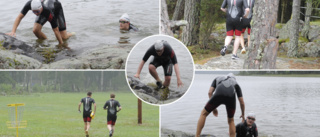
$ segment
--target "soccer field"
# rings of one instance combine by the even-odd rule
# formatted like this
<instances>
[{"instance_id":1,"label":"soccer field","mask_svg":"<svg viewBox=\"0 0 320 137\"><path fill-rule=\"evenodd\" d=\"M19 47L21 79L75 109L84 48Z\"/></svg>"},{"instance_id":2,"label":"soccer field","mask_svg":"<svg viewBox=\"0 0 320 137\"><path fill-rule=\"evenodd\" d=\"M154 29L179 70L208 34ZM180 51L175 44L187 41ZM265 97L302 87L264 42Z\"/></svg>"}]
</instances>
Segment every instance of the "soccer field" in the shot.
<instances>
[{"instance_id":1,"label":"soccer field","mask_svg":"<svg viewBox=\"0 0 320 137\"><path fill-rule=\"evenodd\" d=\"M7 129L6 122L9 120L7 104L20 103L25 103L23 119L28 121L27 128L19 129L19 136L24 137L78 137L85 136L84 128L84 124L82 116L78 111L78 104L83 97L86 97L86 92L80 93L35 93L31 95L17 96L0 96L0 137L12 137L16 136L16 129ZM159 136L159 107L150 105L142 102L142 125L137 125L137 99L132 92L113 92L117 95L115 99L120 102L122 109L118 114L118 117L115 128L114 137L155 137ZM95 101L97 105L97 110L95 118L91 122L91 126L89 132L90 137L99 137L108 136L107 121L107 111L103 109L103 105L109 98L110 92L93 92L92 97ZM83 106L81 106L81 111L83 111Z\"/></svg>"}]
</instances>

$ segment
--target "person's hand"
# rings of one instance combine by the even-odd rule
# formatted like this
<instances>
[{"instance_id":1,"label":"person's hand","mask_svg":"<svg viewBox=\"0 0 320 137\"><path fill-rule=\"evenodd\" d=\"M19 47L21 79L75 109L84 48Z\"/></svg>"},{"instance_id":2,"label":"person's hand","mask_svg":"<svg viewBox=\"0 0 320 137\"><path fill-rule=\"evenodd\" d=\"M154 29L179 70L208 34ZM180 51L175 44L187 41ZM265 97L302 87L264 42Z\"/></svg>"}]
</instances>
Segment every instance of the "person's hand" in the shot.
<instances>
[{"instance_id":1,"label":"person's hand","mask_svg":"<svg viewBox=\"0 0 320 137\"><path fill-rule=\"evenodd\" d=\"M5 34L13 37L16 37L16 33L14 32L9 32L11 33L7 33Z\"/></svg>"},{"instance_id":2,"label":"person's hand","mask_svg":"<svg viewBox=\"0 0 320 137\"><path fill-rule=\"evenodd\" d=\"M218 110L216 109L213 110L213 115L216 117L218 117Z\"/></svg>"},{"instance_id":3,"label":"person's hand","mask_svg":"<svg viewBox=\"0 0 320 137\"><path fill-rule=\"evenodd\" d=\"M92 115L92 118L95 114L94 112Z\"/></svg>"},{"instance_id":4,"label":"person's hand","mask_svg":"<svg viewBox=\"0 0 320 137\"><path fill-rule=\"evenodd\" d=\"M134 77L138 78L139 80L140 78L140 74L135 74Z\"/></svg>"},{"instance_id":5,"label":"person's hand","mask_svg":"<svg viewBox=\"0 0 320 137\"><path fill-rule=\"evenodd\" d=\"M183 86L183 84L181 80L179 78L177 81L177 86L179 87Z\"/></svg>"},{"instance_id":6,"label":"person's hand","mask_svg":"<svg viewBox=\"0 0 320 137\"><path fill-rule=\"evenodd\" d=\"M244 116L245 115L241 115L240 118L242 118L242 123L245 121Z\"/></svg>"},{"instance_id":7,"label":"person's hand","mask_svg":"<svg viewBox=\"0 0 320 137\"><path fill-rule=\"evenodd\" d=\"M247 18L249 14L250 10L251 9L247 8L246 7L245 12L244 18Z\"/></svg>"}]
</instances>

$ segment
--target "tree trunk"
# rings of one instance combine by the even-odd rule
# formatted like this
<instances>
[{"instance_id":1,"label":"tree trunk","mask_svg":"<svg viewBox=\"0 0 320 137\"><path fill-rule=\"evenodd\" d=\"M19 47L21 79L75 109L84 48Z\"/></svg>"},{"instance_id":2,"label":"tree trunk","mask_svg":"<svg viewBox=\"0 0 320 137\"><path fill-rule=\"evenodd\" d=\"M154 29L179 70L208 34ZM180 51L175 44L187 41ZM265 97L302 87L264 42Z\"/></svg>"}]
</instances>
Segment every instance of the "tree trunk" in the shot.
<instances>
[{"instance_id":1,"label":"tree trunk","mask_svg":"<svg viewBox=\"0 0 320 137\"><path fill-rule=\"evenodd\" d=\"M182 35L182 42L187 46L198 44L199 40L200 24L200 18L199 20L200 14L200 4L201 0L189 0L185 1L184 17L188 24L184 27Z\"/></svg>"},{"instance_id":2,"label":"tree trunk","mask_svg":"<svg viewBox=\"0 0 320 137\"><path fill-rule=\"evenodd\" d=\"M300 8L301 0L293 0L292 20L290 30L290 36L289 34L290 40L288 48L287 56L290 57L297 57L298 52L298 48L299 32L299 28L300 12Z\"/></svg>"},{"instance_id":3,"label":"tree trunk","mask_svg":"<svg viewBox=\"0 0 320 137\"><path fill-rule=\"evenodd\" d=\"M173 36L173 32L171 30L170 20L169 19L167 7L166 0L161 0L161 27L160 25L161 29L161 34Z\"/></svg>"},{"instance_id":4,"label":"tree trunk","mask_svg":"<svg viewBox=\"0 0 320 137\"><path fill-rule=\"evenodd\" d=\"M252 26L251 43L248 48L248 57L245 61L244 65L244 69L275 69L276 67L276 58L278 47L278 41L276 38L276 31L275 26L277 22L277 16L278 8L273 8L275 7L279 7L279 0L275 0L261 1L255 1L255 3L254 11Z\"/></svg>"},{"instance_id":5,"label":"tree trunk","mask_svg":"<svg viewBox=\"0 0 320 137\"><path fill-rule=\"evenodd\" d=\"M287 3L286 5L287 1L285 0L283 1L282 2L282 8L281 19L281 23L283 23L284 19L284 15L286 7Z\"/></svg>"},{"instance_id":6,"label":"tree trunk","mask_svg":"<svg viewBox=\"0 0 320 137\"><path fill-rule=\"evenodd\" d=\"M184 12L185 1L183 0L178 0L175 7L174 13L172 19L172 20L176 21L174 20L181 20L183 18Z\"/></svg>"},{"instance_id":7,"label":"tree trunk","mask_svg":"<svg viewBox=\"0 0 320 137\"><path fill-rule=\"evenodd\" d=\"M307 6L305 16L305 21L302 31L301 35L306 38L309 38L307 37L310 29L310 17L312 13L312 4L313 0L307 0Z\"/></svg>"}]
</instances>

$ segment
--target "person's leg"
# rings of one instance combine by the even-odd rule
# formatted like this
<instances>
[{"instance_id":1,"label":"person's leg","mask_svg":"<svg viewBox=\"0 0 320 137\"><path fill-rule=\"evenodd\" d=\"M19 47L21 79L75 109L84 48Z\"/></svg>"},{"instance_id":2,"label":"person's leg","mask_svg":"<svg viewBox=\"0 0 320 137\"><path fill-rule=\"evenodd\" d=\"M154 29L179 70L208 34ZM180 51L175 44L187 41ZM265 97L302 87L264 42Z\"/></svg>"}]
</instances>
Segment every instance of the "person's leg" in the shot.
<instances>
[{"instance_id":1,"label":"person's leg","mask_svg":"<svg viewBox=\"0 0 320 137\"><path fill-rule=\"evenodd\" d=\"M65 30L61 31L60 30L60 34L63 40L65 40L72 36L73 34L68 32Z\"/></svg>"},{"instance_id":2,"label":"person's leg","mask_svg":"<svg viewBox=\"0 0 320 137\"><path fill-rule=\"evenodd\" d=\"M86 131L88 132L90 128L90 122L87 122L87 127Z\"/></svg>"},{"instance_id":3,"label":"person's leg","mask_svg":"<svg viewBox=\"0 0 320 137\"><path fill-rule=\"evenodd\" d=\"M250 41L251 43L250 39L250 35L248 33L248 48L250 45Z\"/></svg>"},{"instance_id":4,"label":"person's leg","mask_svg":"<svg viewBox=\"0 0 320 137\"><path fill-rule=\"evenodd\" d=\"M225 41L225 45L227 48L228 44L229 46L233 38L233 36L226 36Z\"/></svg>"},{"instance_id":5,"label":"person's leg","mask_svg":"<svg viewBox=\"0 0 320 137\"><path fill-rule=\"evenodd\" d=\"M87 122L84 122L84 129L86 132L87 126Z\"/></svg>"},{"instance_id":6,"label":"person's leg","mask_svg":"<svg viewBox=\"0 0 320 137\"><path fill-rule=\"evenodd\" d=\"M240 39L241 37L240 42L241 46L244 50L245 47L244 46L244 33L241 33Z\"/></svg>"},{"instance_id":7,"label":"person's leg","mask_svg":"<svg viewBox=\"0 0 320 137\"><path fill-rule=\"evenodd\" d=\"M156 68L153 64L149 64L149 71L152 76L153 76L156 81L161 81L156 70Z\"/></svg>"},{"instance_id":8,"label":"person's leg","mask_svg":"<svg viewBox=\"0 0 320 137\"><path fill-rule=\"evenodd\" d=\"M204 108L201 112L198 122L197 127L196 137L200 137L201 133L202 130L205 124L206 117L208 116L209 112L207 112Z\"/></svg>"},{"instance_id":9,"label":"person's leg","mask_svg":"<svg viewBox=\"0 0 320 137\"><path fill-rule=\"evenodd\" d=\"M236 131L234 122L234 118L228 118L229 131L230 137L235 137L235 133Z\"/></svg>"},{"instance_id":10,"label":"person's leg","mask_svg":"<svg viewBox=\"0 0 320 137\"><path fill-rule=\"evenodd\" d=\"M163 86L168 87L170 85L171 77L172 76L165 76L165 80L163 84Z\"/></svg>"},{"instance_id":11,"label":"person's leg","mask_svg":"<svg viewBox=\"0 0 320 137\"><path fill-rule=\"evenodd\" d=\"M235 55L237 54L237 52L240 42L240 36L235 36L235 39L233 51L232 53Z\"/></svg>"},{"instance_id":12,"label":"person's leg","mask_svg":"<svg viewBox=\"0 0 320 137\"><path fill-rule=\"evenodd\" d=\"M34 23L33 32L37 37L39 39L47 39L46 35L41 31L42 29L42 25L38 23Z\"/></svg>"}]
</instances>

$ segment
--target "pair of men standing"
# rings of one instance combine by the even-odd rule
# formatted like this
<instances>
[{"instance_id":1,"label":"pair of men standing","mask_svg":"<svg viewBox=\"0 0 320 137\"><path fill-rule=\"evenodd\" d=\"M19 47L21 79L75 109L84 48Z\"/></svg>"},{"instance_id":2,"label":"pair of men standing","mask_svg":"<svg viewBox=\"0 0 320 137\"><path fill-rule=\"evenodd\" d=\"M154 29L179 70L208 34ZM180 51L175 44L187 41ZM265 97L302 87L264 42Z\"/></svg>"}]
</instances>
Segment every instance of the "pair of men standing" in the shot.
<instances>
[{"instance_id":1,"label":"pair of men standing","mask_svg":"<svg viewBox=\"0 0 320 137\"><path fill-rule=\"evenodd\" d=\"M83 112L84 128L86 136L87 137L89 137L89 133L88 132L90 127L90 123L91 121L94 117L96 113L96 104L94 99L92 97L91 99L92 93L93 92L88 92L87 95L87 97L81 99L81 100L78 106L78 110L81 114L80 108L82 103L83 103ZM110 97L111 99L107 101L106 102L103 108L104 110L108 110L107 120L107 124L109 131L109 135L110 137L112 136L114 132L114 128L117 118L117 111L118 113L121 109L121 106L119 102L116 100L115 99L115 94L111 94ZM94 110L92 113L92 103L94 106ZM118 111L117 109L118 107Z\"/></svg>"},{"instance_id":2,"label":"pair of men standing","mask_svg":"<svg viewBox=\"0 0 320 137\"><path fill-rule=\"evenodd\" d=\"M242 49L241 53L245 53L246 52L244 44L244 40L243 36L246 29L248 29L248 47L250 44L250 39L251 27L250 23L252 19L253 9L255 0L224 0L222 5L221 8L222 11L227 13L226 19L226 23L227 35L225 39L225 45L220 52L221 55L224 56L227 49L227 47L231 42L233 38L233 37L235 33L234 49L233 47L232 55L232 59L240 59L237 55L237 51L240 43L241 43ZM226 9L227 5L229 7Z\"/></svg>"}]
</instances>

